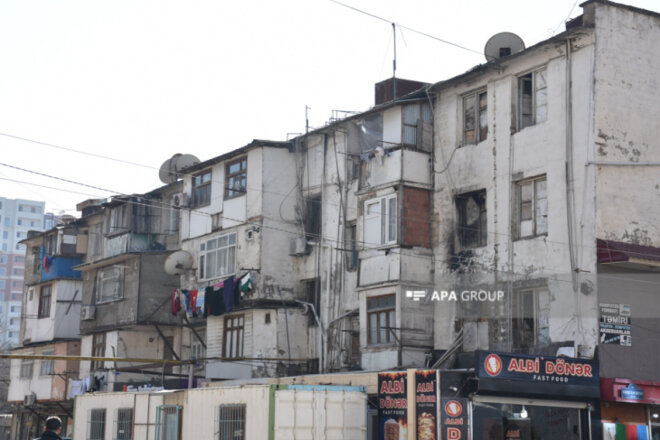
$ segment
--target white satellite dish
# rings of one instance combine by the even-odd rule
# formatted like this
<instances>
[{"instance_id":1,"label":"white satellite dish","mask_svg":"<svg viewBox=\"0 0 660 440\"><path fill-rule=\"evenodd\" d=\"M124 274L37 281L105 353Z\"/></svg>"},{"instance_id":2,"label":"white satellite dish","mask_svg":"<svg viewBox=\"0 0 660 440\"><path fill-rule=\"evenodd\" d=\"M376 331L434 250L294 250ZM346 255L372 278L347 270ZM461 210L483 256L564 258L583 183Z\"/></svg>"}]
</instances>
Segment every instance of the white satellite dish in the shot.
<instances>
[{"instance_id":1,"label":"white satellite dish","mask_svg":"<svg viewBox=\"0 0 660 440\"><path fill-rule=\"evenodd\" d=\"M168 256L165 261L164 266L165 272L171 275L180 275L191 269L193 265L193 258L191 254L186 251L181 250L175 252Z\"/></svg>"},{"instance_id":2,"label":"white satellite dish","mask_svg":"<svg viewBox=\"0 0 660 440\"><path fill-rule=\"evenodd\" d=\"M167 184L175 182L182 177L179 173L185 168L199 163L200 161L196 156L188 154L181 154L177 153L162 164L159 170L159 177L162 182Z\"/></svg>"},{"instance_id":3,"label":"white satellite dish","mask_svg":"<svg viewBox=\"0 0 660 440\"><path fill-rule=\"evenodd\" d=\"M509 32L502 32L492 36L488 41L485 46L484 52L486 59L488 62L510 55L523 51L525 49L525 45L522 39L516 34Z\"/></svg>"}]
</instances>

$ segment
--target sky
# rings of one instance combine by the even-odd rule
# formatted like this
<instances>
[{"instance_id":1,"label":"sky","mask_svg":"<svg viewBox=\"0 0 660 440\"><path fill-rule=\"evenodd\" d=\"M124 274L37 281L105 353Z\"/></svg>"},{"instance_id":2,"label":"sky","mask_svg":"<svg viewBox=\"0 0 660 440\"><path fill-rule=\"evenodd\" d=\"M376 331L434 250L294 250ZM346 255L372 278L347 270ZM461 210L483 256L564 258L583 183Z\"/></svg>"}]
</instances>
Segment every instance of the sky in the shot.
<instances>
[{"instance_id":1,"label":"sky","mask_svg":"<svg viewBox=\"0 0 660 440\"><path fill-rule=\"evenodd\" d=\"M397 77L427 82L446 80L484 62L483 47L492 35L505 31L517 33L528 47L564 30L564 21L582 13L576 0L461 0L341 0L344 4L385 19L381 20L329 0L243 0L239 1L197 0L0 0L0 197L46 201L46 211L77 216L76 204L90 198L106 198L116 194L145 193L162 185L158 178L159 165L177 153L193 154L203 161L248 144L253 139L285 140L305 130L306 108L311 129L325 125L335 110L364 111L374 105L374 84L392 76L393 36L391 21L396 24ZM659 0L627 0L625 4L660 11Z\"/></svg>"}]
</instances>

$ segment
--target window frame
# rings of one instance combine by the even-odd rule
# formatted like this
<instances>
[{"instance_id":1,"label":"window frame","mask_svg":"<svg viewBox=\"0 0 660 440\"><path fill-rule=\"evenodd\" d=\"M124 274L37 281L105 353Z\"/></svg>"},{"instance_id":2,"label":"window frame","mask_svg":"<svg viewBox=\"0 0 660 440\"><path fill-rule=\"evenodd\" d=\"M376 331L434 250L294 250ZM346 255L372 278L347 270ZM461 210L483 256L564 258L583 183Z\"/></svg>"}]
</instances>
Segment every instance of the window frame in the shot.
<instances>
[{"instance_id":1,"label":"window frame","mask_svg":"<svg viewBox=\"0 0 660 440\"><path fill-rule=\"evenodd\" d=\"M516 127L518 131L530 126L536 125L546 121L548 116L547 81L547 66L543 67L527 72L517 77L517 98L518 102ZM526 111L524 98L525 94L525 83L529 83L530 92L529 103L529 113L523 113ZM545 106L545 112L542 117L539 114L538 109ZM536 78L540 75L543 75L543 85L539 86L540 81ZM540 104L539 96L544 96L544 102ZM525 123L525 117L529 117L529 121ZM538 92L545 91L542 93Z\"/></svg>"},{"instance_id":2,"label":"window frame","mask_svg":"<svg viewBox=\"0 0 660 440\"><path fill-rule=\"evenodd\" d=\"M223 328L223 358L234 359L242 358L244 355L244 341L245 319L245 314L235 314L233 315L228 315L224 317ZM234 320L239 322L234 326Z\"/></svg>"},{"instance_id":3,"label":"window frame","mask_svg":"<svg viewBox=\"0 0 660 440\"><path fill-rule=\"evenodd\" d=\"M225 162L225 175L224 196L226 200L242 196L246 194L247 190L247 168L248 170L247 155L233 160ZM232 166L239 164L238 171L232 172L231 171Z\"/></svg>"},{"instance_id":4,"label":"window frame","mask_svg":"<svg viewBox=\"0 0 660 440\"><path fill-rule=\"evenodd\" d=\"M515 182L516 199L516 203L515 207L516 211L515 220L516 240L525 239L548 235L548 207L547 180L547 174L537 176L520 180ZM545 200L545 230L539 231L539 219L543 214L538 212L541 200ZM523 187L531 183L532 192L531 201L523 200ZM531 233L523 235L523 221L531 221L532 229ZM545 197L538 197L537 183L545 182ZM523 204L531 203L529 210L532 218L523 218L524 212Z\"/></svg>"},{"instance_id":5,"label":"window frame","mask_svg":"<svg viewBox=\"0 0 660 440\"><path fill-rule=\"evenodd\" d=\"M359 252L357 246L357 226L355 222L351 222L346 225L345 230L346 263L346 270L351 271L355 271L358 269L359 261Z\"/></svg>"},{"instance_id":6,"label":"window frame","mask_svg":"<svg viewBox=\"0 0 660 440\"><path fill-rule=\"evenodd\" d=\"M212 192L212 178L213 176L212 169L207 169L192 175L191 182L191 196L192 194L191 206L194 208L202 207L210 205Z\"/></svg>"},{"instance_id":7,"label":"window frame","mask_svg":"<svg viewBox=\"0 0 660 440\"><path fill-rule=\"evenodd\" d=\"M93 408L89 410L88 431L86 438L88 440L105 440L105 436L106 418L107 412L105 408Z\"/></svg>"},{"instance_id":8,"label":"window frame","mask_svg":"<svg viewBox=\"0 0 660 440\"><path fill-rule=\"evenodd\" d=\"M40 286L39 298L38 311L38 319L46 318L50 318L50 313L52 298L52 284L47 284Z\"/></svg>"},{"instance_id":9,"label":"window frame","mask_svg":"<svg viewBox=\"0 0 660 440\"><path fill-rule=\"evenodd\" d=\"M418 148L420 143L419 134L419 122L432 123L432 111L430 105L427 101L421 101L419 102L403 105L401 109L401 135L402 145ZM416 115L417 117L414 124L407 120L407 113L406 109L417 107ZM414 143L407 140L412 140L414 137Z\"/></svg>"},{"instance_id":10,"label":"window frame","mask_svg":"<svg viewBox=\"0 0 660 440\"><path fill-rule=\"evenodd\" d=\"M200 280L208 280L212 279L223 278L236 273L237 234L235 231L230 233L222 234L200 242L198 260L198 274ZM207 265L209 261L209 255L215 254L216 270L218 269L217 263L222 250L226 250L227 254L225 258L227 263L226 272L215 272L209 277ZM226 245L220 246L220 240L228 236ZM212 249L208 250L210 242L215 242ZM230 255L233 258L230 265ZM233 237L233 241L228 237ZM233 248L233 252L229 251Z\"/></svg>"},{"instance_id":11,"label":"window frame","mask_svg":"<svg viewBox=\"0 0 660 440\"><path fill-rule=\"evenodd\" d=\"M19 378L22 379L29 379L33 377L34 372L33 368L34 364L34 359L21 359Z\"/></svg>"},{"instance_id":12,"label":"window frame","mask_svg":"<svg viewBox=\"0 0 660 440\"><path fill-rule=\"evenodd\" d=\"M105 219L105 235L115 235L125 233L129 231L129 222L130 212L128 208L128 204L125 203L120 205L111 207Z\"/></svg>"},{"instance_id":13,"label":"window frame","mask_svg":"<svg viewBox=\"0 0 660 440\"><path fill-rule=\"evenodd\" d=\"M364 241L366 246L373 247L379 247L392 245L398 243L399 205L397 193L387 195L367 200L364 203ZM367 238L367 223L378 218L378 228L380 239L378 243L371 243ZM373 205L380 205L380 211L369 213L369 207ZM394 217L392 217L392 200L394 200Z\"/></svg>"},{"instance_id":14,"label":"window frame","mask_svg":"<svg viewBox=\"0 0 660 440\"><path fill-rule=\"evenodd\" d=\"M307 241L319 242L321 239L323 214L322 199L320 192L319 194L309 195L305 198L305 217L304 221L305 233L305 237Z\"/></svg>"},{"instance_id":15,"label":"window frame","mask_svg":"<svg viewBox=\"0 0 660 440\"><path fill-rule=\"evenodd\" d=\"M374 296L366 298L367 332L367 346L390 345L396 342L395 328L396 326L396 293ZM370 304L382 299L386 299L386 304L380 306L376 305L370 307ZM375 328L373 327L372 316L376 316L375 324ZM385 321L384 326L382 321L384 317Z\"/></svg>"},{"instance_id":16,"label":"window frame","mask_svg":"<svg viewBox=\"0 0 660 440\"><path fill-rule=\"evenodd\" d=\"M455 205L458 213L457 236L458 244L461 249L472 249L487 246L488 242L488 226L487 203L487 189L483 189L457 195L455 199ZM479 209L478 228L478 234L476 243L467 243L467 236L470 231L467 222L466 204L471 200L475 200L475 197L482 197L482 203L480 204L475 201Z\"/></svg>"},{"instance_id":17,"label":"window frame","mask_svg":"<svg viewBox=\"0 0 660 440\"><path fill-rule=\"evenodd\" d=\"M475 145L487 139L488 137L488 93L486 88L463 95L462 100L462 145ZM472 112L471 110L474 125L471 130L474 131L474 139L469 140L466 132L471 131L465 127L468 121L467 100L472 98L474 100ZM485 119L485 126L481 126L483 116ZM486 104L482 106L481 98L483 98Z\"/></svg>"},{"instance_id":18,"label":"window frame","mask_svg":"<svg viewBox=\"0 0 660 440\"><path fill-rule=\"evenodd\" d=\"M106 332L101 332L99 333L94 333L92 336L92 357L105 357L106 345ZM103 368L105 361L97 360L93 360L90 364L90 371L98 370Z\"/></svg>"},{"instance_id":19,"label":"window frame","mask_svg":"<svg viewBox=\"0 0 660 440\"><path fill-rule=\"evenodd\" d=\"M181 421L182 411L182 406L178 405L159 405L157 408L155 430L155 440L179 440L181 437L181 431L182 425ZM174 439L168 429L170 427L167 421L163 421L165 415L167 416L174 415L175 417L176 432L174 434Z\"/></svg>"},{"instance_id":20,"label":"window frame","mask_svg":"<svg viewBox=\"0 0 660 440\"><path fill-rule=\"evenodd\" d=\"M108 266L99 269L97 273L95 299L95 304L102 304L117 301L124 298L124 268L117 266ZM111 296L105 296L103 293L105 283L115 283L114 292Z\"/></svg>"},{"instance_id":21,"label":"window frame","mask_svg":"<svg viewBox=\"0 0 660 440\"><path fill-rule=\"evenodd\" d=\"M511 304L511 343L512 351L519 352L533 347L544 346L549 342L549 334L548 310L550 300L547 286L537 286L514 289ZM525 303L523 299L523 295L531 299L531 317L525 315L529 314L525 311Z\"/></svg>"},{"instance_id":22,"label":"window frame","mask_svg":"<svg viewBox=\"0 0 660 440\"><path fill-rule=\"evenodd\" d=\"M113 428L114 440L133 440L133 430L134 412L132 407L123 407L115 409L114 426ZM122 428L128 430L128 435L124 432L119 433ZM130 415L127 421L125 416L127 413ZM122 421L122 415L124 416Z\"/></svg>"},{"instance_id":23,"label":"window frame","mask_svg":"<svg viewBox=\"0 0 660 440\"><path fill-rule=\"evenodd\" d=\"M40 376L49 376L54 374L54 359L40 359ZM41 353L41 355L46 356L55 356L55 350L46 350Z\"/></svg>"},{"instance_id":24,"label":"window frame","mask_svg":"<svg viewBox=\"0 0 660 440\"><path fill-rule=\"evenodd\" d=\"M216 407L215 415L216 419L215 422L214 439L221 440L227 439L238 440L242 440L246 439L246 404L223 404ZM223 411L227 411L228 413L223 414Z\"/></svg>"}]
</instances>

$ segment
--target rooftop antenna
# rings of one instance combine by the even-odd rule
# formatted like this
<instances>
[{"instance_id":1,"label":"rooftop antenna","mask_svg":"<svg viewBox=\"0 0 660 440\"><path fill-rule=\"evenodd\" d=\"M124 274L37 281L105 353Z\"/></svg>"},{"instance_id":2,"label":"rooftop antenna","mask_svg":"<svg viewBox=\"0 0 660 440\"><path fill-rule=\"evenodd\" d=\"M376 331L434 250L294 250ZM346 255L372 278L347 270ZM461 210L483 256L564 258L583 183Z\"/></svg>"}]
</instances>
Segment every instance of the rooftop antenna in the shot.
<instances>
[{"instance_id":1,"label":"rooftop antenna","mask_svg":"<svg viewBox=\"0 0 660 440\"><path fill-rule=\"evenodd\" d=\"M396 24L392 21L393 37L393 72L392 91L393 95L392 96L392 100L396 100Z\"/></svg>"},{"instance_id":2,"label":"rooftop antenna","mask_svg":"<svg viewBox=\"0 0 660 440\"><path fill-rule=\"evenodd\" d=\"M305 109L306 127L306 135L309 131L309 127L308 110L309 110L312 108L306 105L305 104Z\"/></svg>"}]
</instances>

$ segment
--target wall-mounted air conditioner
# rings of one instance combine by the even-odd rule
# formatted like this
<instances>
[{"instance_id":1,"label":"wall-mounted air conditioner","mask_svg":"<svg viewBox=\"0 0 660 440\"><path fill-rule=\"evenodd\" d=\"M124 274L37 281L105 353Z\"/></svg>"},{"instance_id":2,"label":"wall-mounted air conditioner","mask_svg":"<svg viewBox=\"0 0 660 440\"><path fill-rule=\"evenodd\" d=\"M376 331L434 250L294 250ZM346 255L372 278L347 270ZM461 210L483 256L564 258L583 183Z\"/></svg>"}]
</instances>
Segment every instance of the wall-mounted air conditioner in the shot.
<instances>
[{"instance_id":1,"label":"wall-mounted air conditioner","mask_svg":"<svg viewBox=\"0 0 660 440\"><path fill-rule=\"evenodd\" d=\"M290 251L289 255L295 256L299 256L306 255L310 253L310 248L307 243L306 237L299 237L291 240L290 243Z\"/></svg>"},{"instance_id":2,"label":"wall-mounted air conditioner","mask_svg":"<svg viewBox=\"0 0 660 440\"><path fill-rule=\"evenodd\" d=\"M36 401L36 394L33 392L29 394L24 396L24 406L28 406L33 405Z\"/></svg>"},{"instance_id":3,"label":"wall-mounted air conditioner","mask_svg":"<svg viewBox=\"0 0 660 440\"><path fill-rule=\"evenodd\" d=\"M82 306L81 309L81 320L91 320L95 319L95 306Z\"/></svg>"},{"instance_id":4,"label":"wall-mounted air conditioner","mask_svg":"<svg viewBox=\"0 0 660 440\"><path fill-rule=\"evenodd\" d=\"M175 193L173 197L173 203L174 207L179 208L187 207L188 205L188 198L186 194L184 193Z\"/></svg>"}]
</instances>

